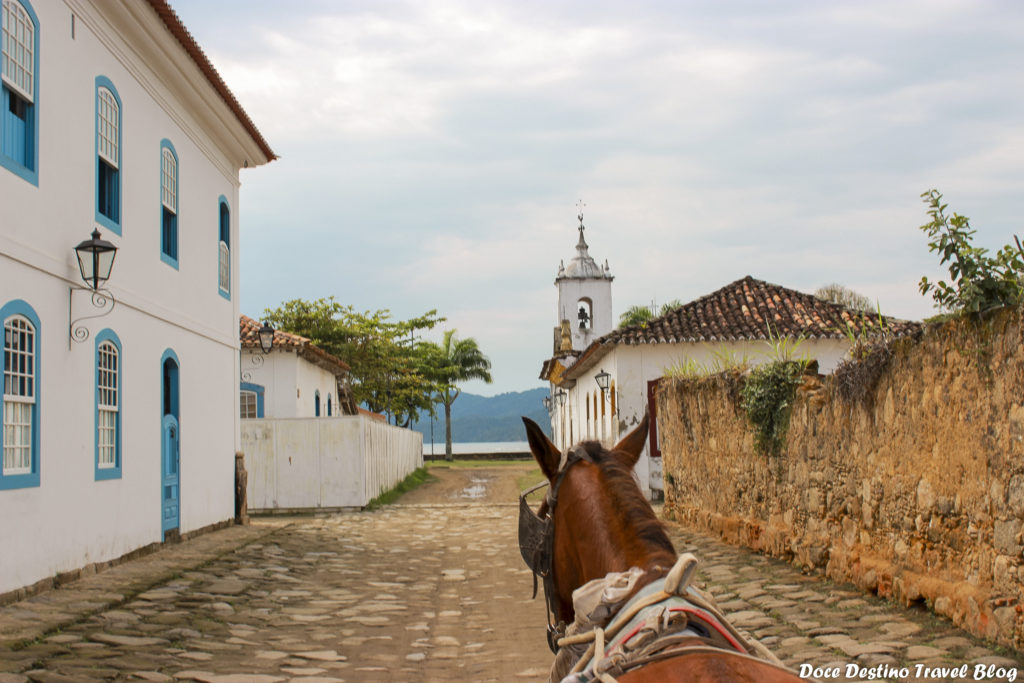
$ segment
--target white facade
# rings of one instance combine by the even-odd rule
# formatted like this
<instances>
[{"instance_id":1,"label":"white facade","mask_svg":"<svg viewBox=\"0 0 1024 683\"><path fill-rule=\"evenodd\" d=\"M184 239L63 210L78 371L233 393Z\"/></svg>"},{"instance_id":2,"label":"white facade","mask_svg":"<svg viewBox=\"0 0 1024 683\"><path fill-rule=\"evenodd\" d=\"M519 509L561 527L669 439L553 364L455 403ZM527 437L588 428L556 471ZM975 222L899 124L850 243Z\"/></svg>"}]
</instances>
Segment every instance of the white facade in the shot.
<instances>
[{"instance_id":1,"label":"white facade","mask_svg":"<svg viewBox=\"0 0 1024 683\"><path fill-rule=\"evenodd\" d=\"M343 414L338 402L337 390L338 377L333 373L311 362L302 356L293 348L275 349L265 355L258 349L245 348L242 353L243 391L261 392L263 396L263 411L256 417L281 418L331 417Z\"/></svg>"},{"instance_id":2,"label":"white facade","mask_svg":"<svg viewBox=\"0 0 1024 683\"><path fill-rule=\"evenodd\" d=\"M29 146L36 150L21 168L8 145L0 151L0 204L5 210L0 226L0 310L5 320L29 318L34 329L34 387L30 467L26 475L6 460L0 473L0 514L5 561L0 564L0 594L91 563L110 560L164 538L167 531L185 533L233 518L234 452L240 448L238 401L238 169L268 162L273 154L246 129L147 1L120 3L42 0L2 0L6 8L12 1L29 16L33 29L34 90L29 110ZM68 292L82 286L73 248L96 227L118 250L108 288L117 303L107 316L82 321L85 341L69 340L69 319L98 314L85 291ZM99 466L97 386L98 344L107 339L117 350L116 453L113 467ZM164 149L171 149L176 161L173 204L174 258L168 260L162 242L165 200L161 172ZM115 221L102 214L102 163L116 164ZM101 101L109 101L114 94L116 131L100 130ZM9 423L4 426L5 449L19 438ZM4 411L19 400L5 390ZM223 291L217 275L230 269ZM181 454L175 463L165 457L165 450ZM116 137L116 153L103 145Z\"/></svg>"},{"instance_id":3,"label":"white facade","mask_svg":"<svg viewBox=\"0 0 1024 683\"><path fill-rule=\"evenodd\" d=\"M649 382L665 377L666 370L674 366L683 366L689 358L701 366L709 367L715 362L715 354L729 353L739 360L745 358L752 366L775 360L775 351L762 341L715 342L696 342L656 344L614 345L596 360L583 362L570 373L576 384L566 389L565 403L556 407L552 417L553 442L563 449L582 439L596 439L609 448L637 425L650 408ZM846 339L815 339L802 341L798 353L819 361L819 372L827 374L832 372L847 353L850 345ZM646 494L662 489L660 461L650 458L650 440L635 468L638 478ZM609 390L606 395L599 387L595 377L603 371L610 375ZM651 429L657 438L655 424Z\"/></svg>"}]
</instances>

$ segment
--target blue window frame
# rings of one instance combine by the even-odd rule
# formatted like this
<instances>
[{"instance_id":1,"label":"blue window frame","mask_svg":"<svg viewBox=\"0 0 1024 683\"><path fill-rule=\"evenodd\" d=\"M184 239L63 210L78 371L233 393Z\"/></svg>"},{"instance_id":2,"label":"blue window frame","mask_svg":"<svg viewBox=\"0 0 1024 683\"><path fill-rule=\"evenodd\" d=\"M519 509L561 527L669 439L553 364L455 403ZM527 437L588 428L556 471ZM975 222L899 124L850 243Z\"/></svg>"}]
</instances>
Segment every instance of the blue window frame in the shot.
<instances>
[{"instance_id":1,"label":"blue window frame","mask_svg":"<svg viewBox=\"0 0 1024 683\"><path fill-rule=\"evenodd\" d=\"M122 234L121 206L122 162L122 107L120 98L112 82L104 76L98 76L95 81L96 89L96 213L95 218L97 222L118 235Z\"/></svg>"},{"instance_id":2,"label":"blue window frame","mask_svg":"<svg viewBox=\"0 0 1024 683\"><path fill-rule=\"evenodd\" d=\"M221 195L218 202L219 211L218 224L219 228L218 251L218 290L221 296L230 301L231 295L231 262L230 239L230 210L229 205L225 197Z\"/></svg>"},{"instance_id":3,"label":"blue window frame","mask_svg":"<svg viewBox=\"0 0 1024 683\"><path fill-rule=\"evenodd\" d=\"M331 393L328 393L327 402L327 416L332 416L332 397Z\"/></svg>"},{"instance_id":4,"label":"blue window frame","mask_svg":"<svg viewBox=\"0 0 1024 683\"><path fill-rule=\"evenodd\" d=\"M38 187L38 172L39 24L37 16L28 0L3 0L0 12L0 90L3 94L0 112L0 165Z\"/></svg>"},{"instance_id":5,"label":"blue window frame","mask_svg":"<svg viewBox=\"0 0 1024 683\"><path fill-rule=\"evenodd\" d=\"M3 437L0 441L0 490L40 486L40 452L39 445L40 425L40 326L39 319L33 308L23 300L14 300L0 308L0 319L4 327L3 384L2 404L3 412L2 430Z\"/></svg>"},{"instance_id":6,"label":"blue window frame","mask_svg":"<svg viewBox=\"0 0 1024 683\"><path fill-rule=\"evenodd\" d=\"M160 173L161 183L160 187L161 237L161 260L177 269L179 265L178 213L179 209L179 172L178 157L172 143L166 139L162 139L160 146Z\"/></svg>"},{"instance_id":7,"label":"blue window frame","mask_svg":"<svg viewBox=\"0 0 1024 683\"><path fill-rule=\"evenodd\" d=\"M320 404L321 406L320 392L316 389L314 400L314 412L316 417L320 417L321 412Z\"/></svg>"},{"instance_id":8,"label":"blue window frame","mask_svg":"<svg viewBox=\"0 0 1024 683\"><path fill-rule=\"evenodd\" d=\"M95 480L120 479L122 472L121 443L121 423L123 356L120 340L112 330L106 329L96 335L95 457Z\"/></svg>"},{"instance_id":9,"label":"blue window frame","mask_svg":"<svg viewBox=\"0 0 1024 683\"><path fill-rule=\"evenodd\" d=\"M240 382L240 418L264 418L264 404L265 390L264 386L257 384L245 382Z\"/></svg>"}]
</instances>

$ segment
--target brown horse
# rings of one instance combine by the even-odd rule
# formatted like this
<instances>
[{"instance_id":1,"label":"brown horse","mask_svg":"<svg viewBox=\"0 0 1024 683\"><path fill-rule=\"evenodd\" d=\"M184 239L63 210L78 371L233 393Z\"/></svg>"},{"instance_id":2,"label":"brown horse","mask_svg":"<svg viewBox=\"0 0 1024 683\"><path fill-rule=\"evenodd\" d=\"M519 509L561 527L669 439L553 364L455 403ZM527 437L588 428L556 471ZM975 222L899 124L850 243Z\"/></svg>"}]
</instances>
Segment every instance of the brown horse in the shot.
<instances>
[{"instance_id":1,"label":"brown horse","mask_svg":"<svg viewBox=\"0 0 1024 683\"><path fill-rule=\"evenodd\" d=\"M549 491L537 517L521 502L520 543L524 558L535 574L544 577L546 595L555 622L570 624L574 621L573 591L590 581L637 567L644 571L631 592L655 588L677 564L677 554L661 524L633 478L633 470L647 438L649 422L647 418L609 452L596 441L583 442L563 455L534 422L523 417L531 450L549 484ZM617 677L590 674L599 680L617 680L622 683L694 681L755 681L763 683L790 683L802 680L794 672L760 658L766 651L754 647L728 625L714 607L695 598L705 614L721 622L708 631L718 630L733 647L722 650L707 637L677 634L671 643L635 666L620 666ZM543 524L545 538L524 539L524 524L540 537L539 524ZM555 640L564 632L549 625Z\"/></svg>"}]
</instances>

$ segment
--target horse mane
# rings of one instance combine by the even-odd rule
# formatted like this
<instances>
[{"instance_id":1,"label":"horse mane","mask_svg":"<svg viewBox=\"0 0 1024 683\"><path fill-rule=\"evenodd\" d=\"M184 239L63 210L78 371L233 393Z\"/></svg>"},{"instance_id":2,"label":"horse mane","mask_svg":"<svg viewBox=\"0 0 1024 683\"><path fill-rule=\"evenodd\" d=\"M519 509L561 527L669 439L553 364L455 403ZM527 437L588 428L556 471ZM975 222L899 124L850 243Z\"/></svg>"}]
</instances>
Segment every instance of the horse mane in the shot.
<instances>
[{"instance_id":1,"label":"horse mane","mask_svg":"<svg viewBox=\"0 0 1024 683\"><path fill-rule=\"evenodd\" d=\"M620 458L614 457L615 451L606 450L598 441L586 441L580 444L593 462L599 466L608 485L608 493L614 506L623 516L636 535L637 539L654 554L666 553L669 567L675 562L677 554L661 523L637 484L632 468L625 465Z\"/></svg>"}]
</instances>

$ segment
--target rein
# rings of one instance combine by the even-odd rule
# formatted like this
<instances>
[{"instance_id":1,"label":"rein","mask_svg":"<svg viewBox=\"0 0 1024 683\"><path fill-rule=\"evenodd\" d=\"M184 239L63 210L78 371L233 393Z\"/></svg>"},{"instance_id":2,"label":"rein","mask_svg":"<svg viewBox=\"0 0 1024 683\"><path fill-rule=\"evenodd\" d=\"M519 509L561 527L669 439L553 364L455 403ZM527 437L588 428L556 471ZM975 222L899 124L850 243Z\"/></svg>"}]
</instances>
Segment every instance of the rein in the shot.
<instances>
[{"instance_id":1,"label":"rein","mask_svg":"<svg viewBox=\"0 0 1024 683\"><path fill-rule=\"evenodd\" d=\"M558 492L571 466L580 461L593 462L589 454L579 445L564 453L555 479L545 496L546 513L543 518L533 511L525 498L533 492L550 484L545 480L520 495L519 539L521 555L533 574L534 583L533 598L537 595L538 576L543 582L547 620L547 638L549 647L556 655L559 649L557 641L564 634L565 626L564 622L555 623L554 618L558 611L557 594L554 583L553 568L554 525L553 517L558 498Z\"/></svg>"}]
</instances>

